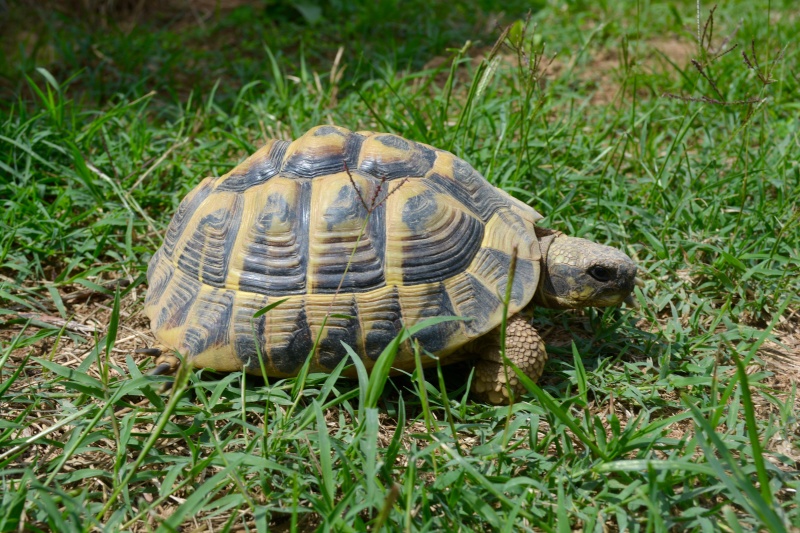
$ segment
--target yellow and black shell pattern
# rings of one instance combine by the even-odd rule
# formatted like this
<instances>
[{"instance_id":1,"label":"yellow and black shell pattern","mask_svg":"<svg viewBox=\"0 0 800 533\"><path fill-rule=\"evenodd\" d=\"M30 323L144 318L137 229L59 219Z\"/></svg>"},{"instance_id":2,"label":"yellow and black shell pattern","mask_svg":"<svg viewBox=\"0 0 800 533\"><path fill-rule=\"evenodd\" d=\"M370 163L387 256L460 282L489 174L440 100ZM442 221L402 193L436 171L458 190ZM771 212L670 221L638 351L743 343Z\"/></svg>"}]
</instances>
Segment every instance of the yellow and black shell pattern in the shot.
<instances>
[{"instance_id":1,"label":"yellow and black shell pattern","mask_svg":"<svg viewBox=\"0 0 800 533\"><path fill-rule=\"evenodd\" d=\"M349 345L369 367L402 328L436 316L461 316L467 320L442 322L414 335L423 349L443 357L500 324L513 251L517 254L509 312L514 313L530 303L539 281L541 255L533 224L542 217L532 208L491 185L467 163L448 152L390 134L351 131L335 126L318 126L293 142L272 140L229 173L219 178L206 178L183 199L166 232L165 241L149 262L145 310L156 338L196 367L261 374L260 356L269 376L293 376L310 356L312 372L331 371L347 353L342 343ZM395 358L395 368L413 368L413 346L407 340ZM283 299L281 303L255 319L255 312Z\"/></svg>"}]
</instances>

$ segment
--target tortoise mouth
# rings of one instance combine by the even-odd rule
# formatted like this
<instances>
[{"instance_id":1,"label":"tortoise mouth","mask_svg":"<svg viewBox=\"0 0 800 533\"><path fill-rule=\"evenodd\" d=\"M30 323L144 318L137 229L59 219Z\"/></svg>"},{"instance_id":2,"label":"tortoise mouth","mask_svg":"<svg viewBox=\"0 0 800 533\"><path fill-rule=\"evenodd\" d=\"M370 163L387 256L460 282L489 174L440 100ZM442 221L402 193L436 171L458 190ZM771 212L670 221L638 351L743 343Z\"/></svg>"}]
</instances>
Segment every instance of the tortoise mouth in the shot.
<instances>
[{"instance_id":1,"label":"tortoise mouth","mask_svg":"<svg viewBox=\"0 0 800 533\"><path fill-rule=\"evenodd\" d=\"M606 307L617 306L626 301L631 296L632 292L630 289L622 288L604 287L595 292L590 299L590 305L594 307Z\"/></svg>"}]
</instances>

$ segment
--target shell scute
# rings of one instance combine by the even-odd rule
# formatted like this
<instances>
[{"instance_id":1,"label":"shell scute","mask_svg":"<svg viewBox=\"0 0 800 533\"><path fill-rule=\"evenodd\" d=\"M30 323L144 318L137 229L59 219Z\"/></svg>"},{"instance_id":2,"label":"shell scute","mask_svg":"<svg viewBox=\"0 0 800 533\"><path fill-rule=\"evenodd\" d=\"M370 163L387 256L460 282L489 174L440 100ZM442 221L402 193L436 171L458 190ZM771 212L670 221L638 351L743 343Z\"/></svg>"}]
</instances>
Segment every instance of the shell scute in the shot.
<instances>
[{"instance_id":1,"label":"shell scute","mask_svg":"<svg viewBox=\"0 0 800 533\"><path fill-rule=\"evenodd\" d=\"M165 265L165 269L170 271L170 277L169 284L161 297L156 304L152 302L144 304L150 308L157 311L154 317L151 317L153 328L160 332L160 337L171 346L177 346L183 331L183 326L190 316L192 308L203 286L199 281L174 269L171 264L162 261Z\"/></svg>"},{"instance_id":2,"label":"shell scute","mask_svg":"<svg viewBox=\"0 0 800 533\"><path fill-rule=\"evenodd\" d=\"M311 130L290 145L286 153L282 169L282 174L311 179L341 172L348 168L356 168L363 138L344 129L331 126L323 126Z\"/></svg>"},{"instance_id":3,"label":"shell scute","mask_svg":"<svg viewBox=\"0 0 800 533\"><path fill-rule=\"evenodd\" d=\"M429 175L428 179L431 189L453 197L475 214L484 222L488 221L496 212L508 208L508 201L496 193L496 189L489 184L481 175L465 162L449 154L450 158L440 157L451 163L451 169L444 168L445 172L435 172Z\"/></svg>"},{"instance_id":4,"label":"shell scute","mask_svg":"<svg viewBox=\"0 0 800 533\"><path fill-rule=\"evenodd\" d=\"M202 205L214 190L214 180L211 178L205 178L198 186L188 193L186 197L181 201L167 229L164 240L163 249L168 257L172 256L176 245L180 241L187 226L191 220L199 206Z\"/></svg>"},{"instance_id":5,"label":"shell scute","mask_svg":"<svg viewBox=\"0 0 800 533\"><path fill-rule=\"evenodd\" d=\"M398 238L393 243L396 253L402 257L402 282L410 285L444 280L465 269L471 262L481 245L484 227L480 221L442 195L438 195L428 189L420 194L410 197L404 205L400 215L403 224L398 231Z\"/></svg>"},{"instance_id":6,"label":"shell scute","mask_svg":"<svg viewBox=\"0 0 800 533\"><path fill-rule=\"evenodd\" d=\"M304 299L293 297L261 316L265 319L263 345L272 371L272 375L284 376L293 375L306 360L313 347L315 338L312 331L307 313Z\"/></svg>"},{"instance_id":7,"label":"shell scute","mask_svg":"<svg viewBox=\"0 0 800 533\"><path fill-rule=\"evenodd\" d=\"M338 291L351 292L365 292L384 286L384 258L385 250L384 205L377 206L368 217L368 212L360 197L371 195L378 182L371 178L352 176L354 182L344 173L326 179L326 187L315 188L311 202L312 210L309 232L310 244L310 260L308 271L311 292L317 294L332 294ZM358 191L354 189L353 182L358 186Z\"/></svg>"},{"instance_id":8,"label":"shell scute","mask_svg":"<svg viewBox=\"0 0 800 533\"><path fill-rule=\"evenodd\" d=\"M495 290L488 287L473 274L466 272L453 277L446 282L447 291L450 296L456 315L470 318L463 323L467 333L471 336L476 336L486 331L489 324L493 324L496 320L496 315L502 311L502 297Z\"/></svg>"},{"instance_id":9,"label":"shell scute","mask_svg":"<svg viewBox=\"0 0 800 533\"><path fill-rule=\"evenodd\" d=\"M409 325L416 324L428 318L444 316L457 316L449 294L443 283L431 283L433 284L420 285L400 288L400 298L405 323ZM422 348L432 353L441 353L452 347L458 346L463 343L459 338L464 339L462 321L454 320L441 322L425 328L414 334L412 338L418 341Z\"/></svg>"},{"instance_id":10,"label":"shell scute","mask_svg":"<svg viewBox=\"0 0 800 533\"><path fill-rule=\"evenodd\" d=\"M201 366L226 371L235 370L241 367L237 364L231 365L230 357L217 357L216 354L227 354L231 337L230 333L233 314L234 291L205 287L200 290L198 298L193 307L181 344L182 352L193 354L204 354L205 361L200 360Z\"/></svg>"},{"instance_id":11,"label":"shell scute","mask_svg":"<svg viewBox=\"0 0 800 533\"><path fill-rule=\"evenodd\" d=\"M407 178L424 177L432 168L436 159L436 151L422 144L406 140L394 135L384 134L375 134L365 139L361 148L358 169L362 172L370 174L382 180L388 181Z\"/></svg>"},{"instance_id":12,"label":"shell scute","mask_svg":"<svg viewBox=\"0 0 800 533\"><path fill-rule=\"evenodd\" d=\"M511 269L511 254L496 249L482 248L478 253L474 261L468 270L472 274L497 295L505 294L506 287L508 283L508 276ZM511 293L511 307L509 312L516 312L532 298L539 275L539 263L517 257Z\"/></svg>"},{"instance_id":13,"label":"shell scute","mask_svg":"<svg viewBox=\"0 0 800 533\"><path fill-rule=\"evenodd\" d=\"M317 368L330 371L348 354L343 345L343 341L357 353L363 353L363 340L356 301L354 297L347 298L343 296L332 301L325 299L310 299L306 304L307 311L312 323L315 336L319 336L319 342L317 348ZM326 327L320 332L323 322Z\"/></svg>"},{"instance_id":14,"label":"shell scute","mask_svg":"<svg viewBox=\"0 0 800 533\"><path fill-rule=\"evenodd\" d=\"M271 179L279 174L284 156L289 143L285 141L272 140L218 181L217 191L242 192L253 186L259 185Z\"/></svg>"},{"instance_id":15,"label":"shell scute","mask_svg":"<svg viewBox=\"0 0 800 533\"><path fill-rule=\"evenodd\" d=\"M258 357L261 356L265 364L269 369L269 361L266 341L267 314L254 318L254 314L268 305L268 298L240 292L235 297L233 322L234 352L244 368L253 373L261 373L261 365Z\"/></svg>"},{"instance_id":16,"label":"shell scute","mask_svg":"<svg viewBox=\"0 0 800 533\"><path fill-rule=\"evenodd\" d=\"M242 196L229 193L217 193L210 196L196 211L191 223L186 227L183 247L176 247L177 268L183 272L212 287L223 287L226 281L236 235L240 227L244 202Z\"/></svg>"},{"instance_id":17,"label":"shell scute","mask_svg":"<svg viewBox=\"0 0 800 533\"><path fill-rule=\"evenodd\" d=\"M516 249L517 258L540 261L540 251L532 225L528 223L519 215L515 211L506 209L498 212L486 223L481 247L490 249L503 250L509 253Z\"/></svg>"},{"instance_id":18,"label":"shell scute","mask_svg":"<svg viewBox=\"0 0 800 533\"><path fill-rule=\"evenodd\" d=\"M149 262L147 271L148 287L145 299L145 306L158 306L161 299L167 291L174 274L174 267L170 262L163 259L165 252L161 247L154 255Z\"/></svg>"},{"instance_id":19,"label":"shell scute","mask_svg":"<svg viewBox=\"0 0 800 533\"><path fill-rule=\"evenodd\" d=\"M358 315L361 321L364 334L364 353L371 361L375 361L385 348L395 337L400 331L403 325L403 318L399 293L397 287L389 287L369 294L359 295L358 302Z\"/></svg>"},{"instance_id":20,"label":"shell scute","mask_svg":"<svg viewBox=\"0 0 800 533\"><path fill-rule=\"evenodd\" d=\"M242 242L237 245L228 286L244 291L273 296L284 296L305 293L308 257L309 211L311 184L310 180L291 180L284 178L277 178L271 182L253 190L253 194L247 197L245 210L249 217L240 230Z\"/></svg>"}]
</instances>

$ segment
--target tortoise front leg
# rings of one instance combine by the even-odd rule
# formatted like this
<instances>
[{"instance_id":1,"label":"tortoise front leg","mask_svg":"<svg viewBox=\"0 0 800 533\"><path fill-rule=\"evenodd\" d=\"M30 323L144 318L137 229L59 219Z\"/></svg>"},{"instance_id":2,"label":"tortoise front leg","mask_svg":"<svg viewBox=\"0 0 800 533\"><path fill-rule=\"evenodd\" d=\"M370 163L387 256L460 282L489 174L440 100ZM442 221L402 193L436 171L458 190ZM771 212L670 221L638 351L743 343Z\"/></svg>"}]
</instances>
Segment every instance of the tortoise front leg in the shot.
<instances>
[{"instance_id":1,"label":"tortoise front leg","mask_svg":"<svg viewBox=\"0 0 800 533\"><path fill-rule=\"evenodd\" d=\"M513 397L517 398L526 391L512 368L504 368L500 347L500 326L479 339L468 349L478 357L471 390L476 396L493 404L506 404L510 402L509 390L513 391ZM547 356L544 344L536 330L524 316L516 315L507 320L506 337L506 356L513 363L527 376L535 382L539 379L543 372Z\"/></svg>"},{"instance_id":2,"label":"tortoise front leg","mask_svg":"<svg viewBox=\"0 0 800 533\"><path fill-rule=\"evenodd\" d=\"M173 354L168 352L166 353L160 349L150 347L152 348L141 348L134 351L137 353L144 354L155 358L155 368L149 372L149 375L172 375L176 373L181 361Z\"/></svg>"}]
</instances>

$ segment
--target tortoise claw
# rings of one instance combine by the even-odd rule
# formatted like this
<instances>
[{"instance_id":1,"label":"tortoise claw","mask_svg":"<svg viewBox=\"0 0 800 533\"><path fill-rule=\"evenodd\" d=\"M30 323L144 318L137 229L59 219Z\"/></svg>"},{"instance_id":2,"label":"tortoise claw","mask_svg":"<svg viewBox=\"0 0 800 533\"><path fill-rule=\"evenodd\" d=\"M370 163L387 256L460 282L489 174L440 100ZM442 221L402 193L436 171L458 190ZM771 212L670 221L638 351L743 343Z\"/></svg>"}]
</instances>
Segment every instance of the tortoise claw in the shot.
<instances>
[{"instance_id":1,"label":"tortoise claw","mask_svg":"<svg viewBox=\"0 0 800 533\"><path fill-rule=\"evenodd\" d=\"M172 374L172 365L168 362L164 362L159 364L147 374L151 376L156 376L168 374Z\"/></svg>"},{"instance_id":2,"label":"tortoise claw","mask_svg":"<svg viewBox=\"0 0 800 533\"><path fill-rule=\"evenodd\" d=\"M156 368L159 369L166 366L168 369L160 371L163 374L175 374L180 364L180 360L175 355L169 354L162 354L156 359L155 364L157 365Z\"/></svg>"},{"instance_id":3,"label":"tortoise claw","mask_svg":"<svg viewBox=\"0 0 800 533\"><path fill-rule=\"evenodd\" d=\"M156 358L155 362L156 366L146 374L149 376L174 375L177 370L180 363L179 359L173 355L169 354L164 354L163 351L157 348L145 348L143 349L135 350L139 353L146 354ZM168 393L172 388L174 384L174 379L163 383L159 391L160 394Z\"/></svg>"},{"instance_id":4,"label":"tortoise claw","mask_svg":"<svg viewBox=\"0 0 800 533\"><path fill-rule=\"evenodd\" d=\"M162 355L162 350L158 348L151 347L149 348L139 348L135 350L135 353L140 354L147 355L153 357L158 357Z\"/></svg>"},{"instance_id":5,"label":"tortoise claw","mask_svg":"<svg viewBox=\"0 0 800 533\"><path fill-rule=\"evenodd\" d=\"M165 375L171 375L176 372L180 364L180 360L174 355L167 353L165 354L162 349L150 347L152 348L142 348L134 350L137 353L147 355L156 358L155 362L156 366L148 374L152 376Z\"/></svg>"}]
</instances>

